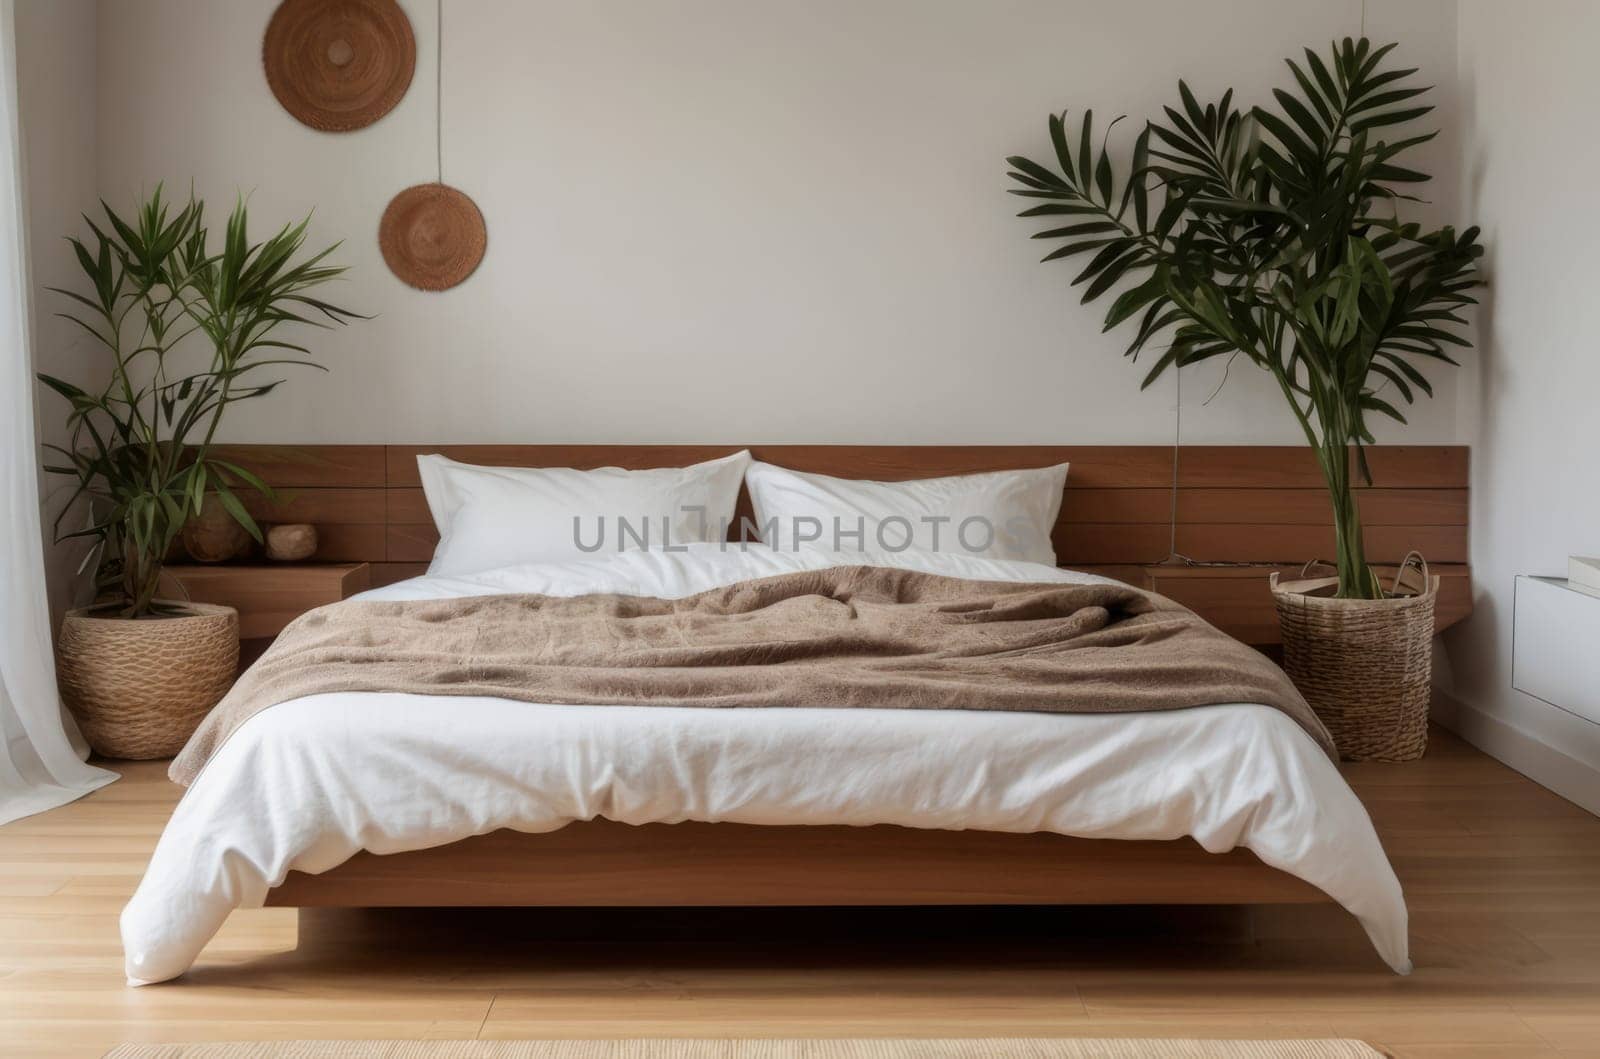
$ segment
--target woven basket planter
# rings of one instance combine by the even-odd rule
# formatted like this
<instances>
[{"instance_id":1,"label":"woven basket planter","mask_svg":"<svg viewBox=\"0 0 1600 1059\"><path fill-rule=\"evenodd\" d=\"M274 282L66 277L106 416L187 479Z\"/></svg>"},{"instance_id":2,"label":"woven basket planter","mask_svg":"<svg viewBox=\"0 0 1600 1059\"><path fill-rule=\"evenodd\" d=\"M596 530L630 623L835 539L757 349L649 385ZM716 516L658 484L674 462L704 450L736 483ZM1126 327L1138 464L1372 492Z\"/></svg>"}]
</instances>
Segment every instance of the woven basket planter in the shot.
<instances>
[{"instance_id":1,"label":"woven basket planter","mask_svg":"<svg viewBox=\"0 0 1600 1059\"><path fill-rule=\"evenodd\" d=\"M200 603L181 603L191 616L139 619L94 617L78 609L65 616L57 649L57 673L61 694L92 748L103 757L130 759L168 758L181 749L208 711L224 696L236 676L239 654L238 616L234 608Z\"/></svg>"},{"instance_id":2,"label":"woven basket planter","mask_svg":"<svg viewBox=\"0 0 1600 1059\"><path fill-rule=\"evenodd\" d=\"M1429 577L1424 564L1420 580L1408 591L1397 577L1395 593L1383 600L1332 599L1338 578L1299 580L1280 584L1275 571L1270 579L1283 641L1284 669L1329 731L1343 759L1359 761L1404 762L1422 758L1426 748L1431 685L1431 655L1438 577Z\"/></svg>"}]
</instances>

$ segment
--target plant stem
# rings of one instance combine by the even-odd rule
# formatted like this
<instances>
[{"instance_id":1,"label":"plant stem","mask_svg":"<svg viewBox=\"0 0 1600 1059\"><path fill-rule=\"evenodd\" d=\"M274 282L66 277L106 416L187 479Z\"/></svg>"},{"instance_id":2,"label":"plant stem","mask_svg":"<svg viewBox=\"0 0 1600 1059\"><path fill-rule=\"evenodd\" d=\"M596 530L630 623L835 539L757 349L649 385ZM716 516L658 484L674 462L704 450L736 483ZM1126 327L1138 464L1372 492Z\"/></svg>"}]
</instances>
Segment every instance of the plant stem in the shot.
<instances>
[{"instance_id":1,"label":"plant stem","mask_svg":"<svg viewBox=\"0 0 1600 1059\"><path fill-rule=\"evenodd\" d=\"M1382 598L1381 586L1365 558L1362 526L1357 499L1350 476L1351 453L1346 440L1350 434L1341 410L1323 408L1323 443L1316 449L1333 507L1335 536L1336 563L1339 581L1337 594L1339 598L1362 599Z\"/></svg>"}]
</instances>

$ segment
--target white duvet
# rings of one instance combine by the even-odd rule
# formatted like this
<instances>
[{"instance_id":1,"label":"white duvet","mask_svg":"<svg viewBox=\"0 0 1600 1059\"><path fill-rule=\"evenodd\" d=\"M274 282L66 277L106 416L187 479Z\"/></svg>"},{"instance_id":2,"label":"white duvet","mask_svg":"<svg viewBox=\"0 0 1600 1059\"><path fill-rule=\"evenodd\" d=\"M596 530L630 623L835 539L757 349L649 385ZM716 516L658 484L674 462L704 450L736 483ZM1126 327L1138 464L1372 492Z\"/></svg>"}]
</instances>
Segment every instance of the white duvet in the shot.
<instances>
[{"instance_id":1,"label":"white duvet","mask_svg":"<svg viewBox=\"0 0 1600 1059\"><path fill-rule=\"evenodd\" d=\"M1266 862L1318 886L1360 919L1382 959L1398 972L1409 972L1406 910L1399 885L1362 805L1318 746L1291 719L1266 706L1240 704L1141 714L1071 714L796 708L736 709L531 705L501 699L343 693L307 697L264 710L241 726L216 754L178 805L121 920L129 982L138 985L178 977L191 965L234 907L257 907L290 870L325 872L362 849L384 854L429 847L502 828L541 833L596 816L632 824L693 820L772 825L877 824L1135 839L1194 838L1211 852L1246 846ZM675 597L754 577L852 561L991 580L1072 582L1097 578L1047 566L940 554L785 553L712 545L497 570L463 579L420 578L370 592L364 599L398 599L520 592L566 595L603 592Z\"/></svg>"}]
</instances>

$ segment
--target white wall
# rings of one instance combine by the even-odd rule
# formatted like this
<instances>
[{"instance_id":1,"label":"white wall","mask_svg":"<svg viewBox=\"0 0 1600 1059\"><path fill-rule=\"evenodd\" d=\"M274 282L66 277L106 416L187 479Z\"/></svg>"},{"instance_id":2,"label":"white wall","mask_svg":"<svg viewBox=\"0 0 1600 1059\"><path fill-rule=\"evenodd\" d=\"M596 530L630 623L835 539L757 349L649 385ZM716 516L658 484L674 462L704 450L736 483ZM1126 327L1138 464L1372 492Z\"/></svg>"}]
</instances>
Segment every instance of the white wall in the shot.
<instances>
[{"instance_id":1,"label":"white wall","mask_svg":"<svg viewBox=\"0 0 1600 1059\"><path fill-rule=\"evenodd\" d=\"M1071 268L1041 265L1002 173L1005 154L1047 154L1043 117L1053 107L1155 115L1183 75L1204 99L1231 85L1249 102L1286 80L1282 57L1362 27L1435 82L1442 136L1416 159L1438 177L1418 218L1485 223L1493 281L1480 322L1484 348L1460 374L1432 372L1439 397L1382 439L1473 443L1476 615L1447 639L1462 732L1531 774L1592 806L1599 803L1600 732L1509 689L1509 597L1516 572L1559 572L1568 552L1600 553L1600 501L1585 470L1596 448L1600 303L1590 291L1599 221L1585 208L1600 152L1592 136L1590 43L1600 35L1600 7L1582 0L1516 6L1485 0L1343 0L1141 0L1112 4L1035 0L450 0L445 7L445 178L474 195L489 221L489 254L473 279L446 294L415 293L388 274L375 245L377 219L395 191L434 177L434 0L403 0L420 43L415 80L398 109L358 134L320 135L285 115L261 76L260 37L276 0L19 0L18 23L35 274L40 283L71 277L63 234L99 193L124 206L159 181L200 192L220 216L238 190L249 194L258 232L316 209L315 240L347 239L339 299L378 318L314 340L333 374L302 377L269 400L238 408L226 435L247 441L547 441L1166 442L1174 430L1173 384L1140 395L1141 372L1066 290ZM1271 384L1240 366L1214 400L1221 364L1184 374L1185 442L1299 442ZM38 314L39 360L72 375L89 369L92 355L63 324Z\"/></svg>"},{"instance_id":2,"label":"white wall","mask_svg":"<svg viewBox=\"0 0 1600 1059\"><path fill-rule=\"evenodd\" d=\"M104 353L70 323L55 316L54 296L41 292L44 285L73 285L77 266L63 235L78 230L80 213L95 202L97 174L95 164L96 6L94 0L19 0L15 7L17 65L33 306L31 334L36 369L83 384L105 367ZM66 608L74 588L73 573L82 554L79 546L47 547L47 573L54 615ZM42 394L37 403L37 425L41 440L61 444L66 440L61 420L66 404L53 395ZM64 479L47 475L43 480L47 542L50 527L71 489Z\"/></svg>"},{"instance_id":3,"label":"white wall","mask_svg":"<svg viewBox=\"0 0 1600 1059\"><path fill-rule=\"evenodd\" d=\"M1463 427L1473 446L1472 557L1477 595L1473 618L1446 637L1455 671L1453 694L1465 707L1450 721L1473 740L1580 803L1600 812L1600 728L1510 688L1512 579L1519 573L1564 575L1568 554L1600 555L1600 499L1594 463L1600 444L1600 419L1594 406L1600 390L1600 299L1595 296L1600 215L1591 205L1600 144L1592 134L1596 94L1592 45L1600 36L1600 6L1585 0L1548 0L1536 5L1509 5L1493 0L1462 0L1459 27L1464 218L1483 224L1489 249L1487 288L1479 315L1480 350L1461 394Z\"/></svg>"},{"instance_id":4,"label":"white wall","mask_svg":"<svg viewBox=\"0 0 1600 1059\"><path fill-rule=\"evenodd\" d=\"M353 268L338 297L378 318L315 340L333 374L301 377L267 402L238 408L226 431L234 441L368 441L1166 442L1173 434L1172 385L1140 395L1142 368L1119 358L1126 336L1099 334L1104 306L1078 307L1068 265L1043 266L1003 174L1007 153L1048 154L1044 117L1053 107L1157 115L1183 75L1204 98L1233 85L1248 101L1289 80L1282 58L1360 29L1361 0L1147 0L1109 4L1035 0L453 0L445 5L445 178L474 196L488 220L489 250L480 271L456 291L425 295L402 286L383 266L374 235L384 205L404 186L434 178L434 2L403 0L420 43L416 75L405 101L378 124L354 134L324 135L298 124L277 105L262 77L259 42L275 0L101 0L99 32L99 191L123 205L159 181L195 188L220 212L244 189L260 230L316 208L316 240L348 239L340 258ZM1421 162L1441 175L1434 215L1454 216L1454 4L1449 0L1391 0L1367 16L1374 37L1404 41L1402 55L1436 80L1446 134ZM1299 443L1299 434L1271 383L1242 367L1208 407L1221 365L1185 373L1186 441ZM1455 380L1440 373L1437 400L1416 412L1408 441L1456 439Z\"/></svg>"}]
</instances>

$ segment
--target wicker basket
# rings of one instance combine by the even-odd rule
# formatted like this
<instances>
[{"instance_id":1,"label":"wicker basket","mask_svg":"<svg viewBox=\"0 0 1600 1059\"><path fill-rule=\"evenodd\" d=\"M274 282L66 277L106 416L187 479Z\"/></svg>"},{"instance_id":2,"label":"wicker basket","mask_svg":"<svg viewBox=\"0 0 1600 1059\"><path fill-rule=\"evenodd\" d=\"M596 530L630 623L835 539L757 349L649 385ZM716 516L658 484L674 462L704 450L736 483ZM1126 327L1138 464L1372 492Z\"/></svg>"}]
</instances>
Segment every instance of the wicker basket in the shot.
<instances>
[{"instance_id":1,"label":"wicker basket","mask_svg":"<svg viewBox=\"0 0 1600 1059\"><path fill-rule=\"evenodd\" d=\"M1420 564L1420 579L1409 555L1388 598L1376 600L1332 599L1337 577L1320 577L1279 583L1276 572L1270 578L1282 635L1285 670L1331 734L1343 759L1362 761L1403 762L1419 759L1425 753L1431 686L1431 656L1438 578L1429 576L1425 562Z\"/></svg>"},{"instance_id":2,"label":"wicker basket","mask_svg":"<svg viewBox=\"0 0 1600 1059\"><path fill-rule=\"evenodd\" d=\"M94 617L81 610L70 611L64 619L57 648L57 673L61 694L94 751L104 757L134 759L171 757L184 745L207 712L224 696L236 676L239 654L238 617L234 608L200 603L180 603L192 616L134 619Z\"/></svg>"}]
</instances>

